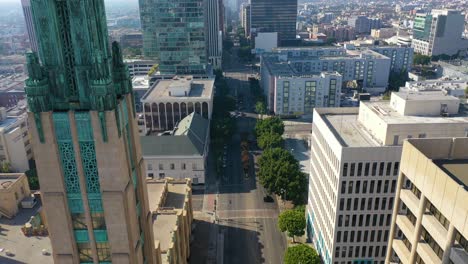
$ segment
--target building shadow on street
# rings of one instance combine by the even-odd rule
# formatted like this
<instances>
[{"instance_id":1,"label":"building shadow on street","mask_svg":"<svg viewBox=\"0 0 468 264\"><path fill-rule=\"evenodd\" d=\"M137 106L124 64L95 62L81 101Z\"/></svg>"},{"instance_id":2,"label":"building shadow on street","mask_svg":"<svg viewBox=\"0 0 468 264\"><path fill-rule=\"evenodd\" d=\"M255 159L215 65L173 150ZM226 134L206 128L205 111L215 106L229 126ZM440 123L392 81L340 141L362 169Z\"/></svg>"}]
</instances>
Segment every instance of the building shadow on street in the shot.
<instances>
[{"instance_id":1,"label":"building shadow on street","mask_svg":"<svg viewBox=\"0 0 468 264\"><path fill-rule=\"evenodd\" d=\"M218 224L206 221L196 220L192 223L196 226L192 234L192 238L190 251L191 253L189 263L194 264L204 263L209 264L252 264L265 263L263 256L263 251L264 247L259 238L260 233L255 230L263 228L260 223L252 220L247 222L235 220L221 220ZM217 251L222 250L222 252Z\"/></svg>"},{"instance_id":2,"label":"building shadow on street","mask_svg":"<svg viewBox=\"0 0 468 264\"><path fill-rule=\"evenodd\" d=\"M28 264L25 262L19 261L14 259L1 256L0 257L0 263L3 264ZM13 256L12 256L13 258L15 257Z\"/></svg>"}]
</instances>

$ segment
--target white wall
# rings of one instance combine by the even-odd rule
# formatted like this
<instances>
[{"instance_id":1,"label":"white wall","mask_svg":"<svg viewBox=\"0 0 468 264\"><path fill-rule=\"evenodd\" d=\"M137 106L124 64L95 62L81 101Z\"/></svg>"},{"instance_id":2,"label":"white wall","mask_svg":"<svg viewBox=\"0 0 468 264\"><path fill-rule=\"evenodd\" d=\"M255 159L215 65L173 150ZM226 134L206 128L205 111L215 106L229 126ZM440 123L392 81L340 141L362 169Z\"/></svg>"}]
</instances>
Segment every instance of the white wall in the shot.
<instances>
[{"instance_id":1,"label":"white wall","mask_svg":"<svg viewBox=\"0 0 468 264\"><path fill-rule=\"evenodd\" d=\"M152 173L154 178L157 179L159 178L161 173L164 173L165 178L169 177L179 179L191 178L194 184L201 183L205 183L205 171L206 167L205 160L202 156L186 157L175 157L177 156L169 157L148 157L143 157L145 165L147 178ZM174 169L171 169L171 165L174 165ZM183 169L183 164L185 164L185 169ZM160 169L160 165L162 165L162 169Z\"/></svg>"}]
</instances>

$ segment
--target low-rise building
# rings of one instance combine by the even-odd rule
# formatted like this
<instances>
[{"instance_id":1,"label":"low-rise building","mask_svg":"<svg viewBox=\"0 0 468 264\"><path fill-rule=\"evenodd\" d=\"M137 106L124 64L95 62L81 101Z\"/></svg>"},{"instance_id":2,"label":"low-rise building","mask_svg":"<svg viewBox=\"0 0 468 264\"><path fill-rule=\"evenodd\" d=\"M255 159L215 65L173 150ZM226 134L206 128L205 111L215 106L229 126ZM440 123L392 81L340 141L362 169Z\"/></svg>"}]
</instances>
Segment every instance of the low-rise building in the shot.
<instances>
[{"instance_id":1,"label":"low-rise building","mask_svg":"<svg viewBox=\"0 0 468 264\"><path fill-rule=\"evenodd\" d=\"M149 204L152 217L153 228L155 244L156 264L177 264L186 263L190 255L190 240L193 217L191 179L185 179L176 180L170 179L160 180L148 179L146 183L148 194Z\"/></svg>"},{"instance_id":2,"label":"low-rise building","mask_svg":"<svg viewBox=\"0 0 468 264\"><path fill-rule=\"evenodd\" d=\"M209 121L196 113L191 113L177 124L175 129L167 135L162 135L158 136L154 135L146 136L141 136L143 158L146 168L148 178L163 179L167 177L178 179L190 178L194 184L203 184L205 180L209 147Z\"/></svg>"},{"instance_id":3,"label":"low-rise building","mask_svg":"<svg viewBox=\"0 0 468 264\"><path fill-rule=\"evenodd\" d=\"M8 108L16 106L17 103L25 98L24 82L27 78L27 76L23 74L9 74L5 75L0 75L0 107L4 107Z\"/></svg>"},{"instance_id":4,"label":"low-rise building","mask_svg":"<svg viewBox=\"0 0 468 264\"><path fill-rule=\"evenodd\" d=\"M403 146L400 170L397 186L387 253L386 263L445 263L464 264L468 262L468 165L468 138L419 139L408 139Z\"/></svg>"},{"instance_id":5,"label":"low-rise building","mask_svg":"<svg viewBox=\"0 0 468 264\"><path fill-rule=\"evenodd\" d=\"M214 78L208 78L194 79L193 76L176 76L171 79L157 80L142 98L141 101L143 105L143 111L145 118L146 133L157 131L161 131L172 130L179 121L190 114L194 112L206 119L211 119L213 105L214 89Z\"/></svg>"},{"instance_id":6,"label":"low-rise building","mask_svg":"<svg viewBox=\"0 0 468 264\"><path fill-rule=\"evenodd\" d=\"M24 173L0 173L0 217L4 216L8 218L12 218L18 213L21 201L25 198L30 197L31 192L30 191L27 178Z\"/></svg>"},{"instance_id":7,"label":"low-rise building","mask_svg":"<svg viewBox=\"0 0 468 264\"><path fill-rule=\"evenodd\" d=\"M466 95L466 89L468 89L468 80L449 80L445 81L441 80L433 80L425 81L414 81L406 82L405 87L401 87L399 91L402 92L437 92L441 93L460 98L464 98Z\"/></svg>"}]
</instances>

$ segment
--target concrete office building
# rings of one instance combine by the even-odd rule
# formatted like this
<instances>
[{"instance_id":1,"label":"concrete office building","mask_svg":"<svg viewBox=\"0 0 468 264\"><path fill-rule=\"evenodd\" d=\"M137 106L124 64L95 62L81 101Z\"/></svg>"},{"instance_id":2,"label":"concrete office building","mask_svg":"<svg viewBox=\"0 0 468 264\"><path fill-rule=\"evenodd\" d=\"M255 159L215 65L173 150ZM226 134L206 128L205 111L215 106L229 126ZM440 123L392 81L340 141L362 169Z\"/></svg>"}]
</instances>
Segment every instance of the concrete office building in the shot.
<instances>
[{"instance_id":1,"label":"concrete office building","mask_svg":"<svg viewBox=\"0 0 468 264\"><path fill-rule=\"evenodd\" d=\"M437 92L392 93L390 101L362 102L359 108L316 108L314 111L312 132L311 165L307 211L307 233L326 264L352 261L383 264L387 253L388 240L391 236L390 228L401 157L402 145L406 138L418 138L465 137L468 130L468 114L460 109L460 99Z\"/></svg>"},{"instance_id":2,"label":"concrete office building","mask_svg":"<svg viewBox=\"0 0 468 264\"><path fill-rule=\"evenodd\" d=\"M140 145L133 106L132 89L128 71L122 59L122 52L115 41L109 49L104 0L84 1L34 0L32 6L42 65L36 53L27 54L28 79L25 86L29 108L29 122L41 190L41 196L47 219L54 263L68 264L83 263L155 263L151 213L150 213Z\"/></svg>"},{"instance_id":3,"label":"concrete office building","mask_svg":"<svg viewBox=\"0 0 468 264\"><path fill-rule=\"evenodd\" d=\"M411 139L404 143L395 199L390 236L388 246L386 263L425 263L429 264L444 263L465 264L468 260L468 203L468 185L468 138L424 139Z\"/></svg>"},{"instance_id":4,"label":"concrete office building","mask_svg":"<svg viewBox=\"0 0 468 264\"><path fill-rule=\"evenodd\" d=\"M195 79L191 76L176 76L172 79L158 80L141 99L143 106L143 113L145 117L145 125L147 133L155 131L161 131L172 130L177 123L185 117L194 112L198 113L204 118L211 119L213 107L214 85L214 78Z\"/></svg>"},{"instance_id":5,"label":"concrete office building","mask_svg":"<svg viewBox=\"0 0 468 264\"><path fill-rule=\"evenodd\" d=\"M191 183L190 179L175 180L171 179L161 180L147 179L147 185L150 204L150 209L152 213L155 244L155 252L157 259L156 264L173 264L186 263L190 255L190 242L193 218L192 196Z\"/></svg>"},{"instance_id":6,"label":"concrete office building","mask_svg":"<svg viewBox=\"0 0 468 264\"><path fill-rule=\"evenodd\" d=\"M337 71L341 76L341 81L344 82L355 80L360 86L370 92L378 92L385 91L387 86L391 67L391 59L369 49L347 49L339 47L333 47L331 48L279 48L270 53L263 54L261 58L261 84L267 98L268 107L270 111L274 111L275 99L275 76L300 76L314 74L318 75L322 72Z\"/></svg>"},{"instance_id":7,"label":"concrete office building","mask_svg":"<svg viewBox=\"0 0 468 264\"><path fill-rule=\"evenodd\" d=\"M210 122L196 113L192 113L179 122L173 132L168 135L156 135L142 136L141 138L143 157L146 169L146 176L149 178L162 179L166 178L183 179L187 178L191 179L194 184L204 184L207 167L207 160L209 149L209 138Z\"/></svg>"},{"instance_id":8,"label":"concrete office building","mask_svg":"<svg viewBox=\"0 0 468 264\"><path fill-rule=\"evenodd\" d=\"M26 27L28 34L31 50L35 52L38 52L38 46L37 42L36 33L34 26L32 15L31 4L31 0L21 0L22 7L25 20Z\"/></svg>"},{"instance_id":9,"label":"concrete office building","mask_svg":"<svg viewBox=\"0 0 468 264\"><path fill-rule=\"evenodd\" d=\"M149 76L147 75L151 73L152 67L157 68L158 64L156 61L150 60L131 59L127 59L123 61L127 66L129 71L130 77L141 76Z\"/></svg>"},{"instance_id":10,"label":"concrete office building","mask_svg":"<svg viewBox=\"0 0 468 264\"><path fill-rule=\"evenodd\" d=\"M452 10L434 10L430 13L425 14L417 13L414 21L412 46L417 54L418 53L429 56L433 56L445 54L450 56L455 55L460 51L466 51L468 48L468 40L461 37L464 31L465 18L460 11Z\"/></svg>"},{"instance_id":11,"label":"concrete office building","mask_svg":"<svg viewBox=\"0 0 468 264\"><path fill-rule=\"evenodd\" d=\"M296 38L297 6L297 0L250 0L251 21L251 26L250 33L254 35L259 32L278 32L278 45L281 46L289 41L294 41Z\"/></svg>"},{"instance_id":12,"label":"concrete office building","mask_svg":"<svg viewBox=\"0 0 468 264\"><path fill-rule=\"evenodd\" d=\"M220 12L219 0L207 0L206 6L206 13L207 23L206 27L207 31L206 38L208 58L208 62L212 65L213 69L221 69L222 63L222 41L223 35L219 18Z\"/></svg>"},{"instance_id":13,"label":"concrete office building","mask_svg":"<svg viewBox=\"0 0 468 264\"><path fill-rule=\"evenodd\" d=\"M141 22L143 34L143 53L146 59L155 60L159 63L159 71L163 74L207 74L207 39L205 26L206 22L206 9L204 0L139 0Z\"/></svg>"},{"instance_id":14,"label":"concrete office building","mask_svg":"<svg viewBox=\"0 0 468 264\"><path fill-rule=\"evenodd\" d=\"M442 92L445 94L463 99L465 96L465 92L468 87L468 82L463 80L455 80L451 81L451 80L446 81L436 80L430 80L428 81L412 81L406 82L405 86L400 88L399 92L423 92L427 91Z\"/></svg>"}]
</instances>

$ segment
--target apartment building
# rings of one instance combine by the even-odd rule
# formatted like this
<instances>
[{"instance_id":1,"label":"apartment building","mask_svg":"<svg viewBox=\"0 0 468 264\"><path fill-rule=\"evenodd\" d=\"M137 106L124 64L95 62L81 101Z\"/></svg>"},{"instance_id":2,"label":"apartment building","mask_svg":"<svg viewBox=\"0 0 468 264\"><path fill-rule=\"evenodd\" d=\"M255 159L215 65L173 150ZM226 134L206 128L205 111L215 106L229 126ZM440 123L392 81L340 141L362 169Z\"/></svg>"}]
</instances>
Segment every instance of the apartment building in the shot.
<instances>
[{"instance_id":1,"label":"apartment building","mask_svg":"<svg viewBox=\"0 0 468 264\"><path fill-rule=\"evenodd\" d=\"M267 101L269 110L273 112L275 103L275 79L279 76L290 76L319 75L323 72L336 71L341 75L341 82L356 81L360 87L371 92L380 92L385 90L387 86L391 67L391 59L387 57L369 49L347 49L340 47L333 47L331 48L283 48L277 49L270 53L263 54L261 58L261 82Z\"/></svg>"},{"instance_id":2,"label":"apartment building","mask_svg":"<svg viewBox=\"0 0 468 264\"><path fill-rule=\"evenodd\" d=\"M307 231L309 239L313 242L325 263L347 263L351 262L384 263L386 255L396 189L401 157L402 145L406 138L417 138L464 137L468 136L468 115L460 106L460 99L438 92L420 92L392 93L390 101L362 102L359 108L315 108L313 118L311 153L311 166L307 212Z\"/></svg>"},{"instance_id":3,"label":"apartment building","mask_svg":"<svg viewBox=\"0 0 468 264\"><path fill-rule=\"evenodd\" d=\"M387 253L386 263L425 263L430 264L443 263L464 264L468 262L468 202L468 138L464 138L422 139L410 139L404 143L403 148L390 234Z\"/></svg>"},{"instance_id":4,"label":"apartment building","mask_svg":"<svg viewBox=\"0 0 468 264\"><path fill-rule=\"evenodd\" d=\"M319 74L302 75L284 74L287 72L281 69L289 65L281 64L275 69L280 74L275 74L272 79L268 84L273 86L267 88L272 91L273 103L272 111L277 115L300 114L312 114L314 107L340 107L340 97L342 82L342 76L337 72L323 72Z\"/></svg>"}]
</instances>

